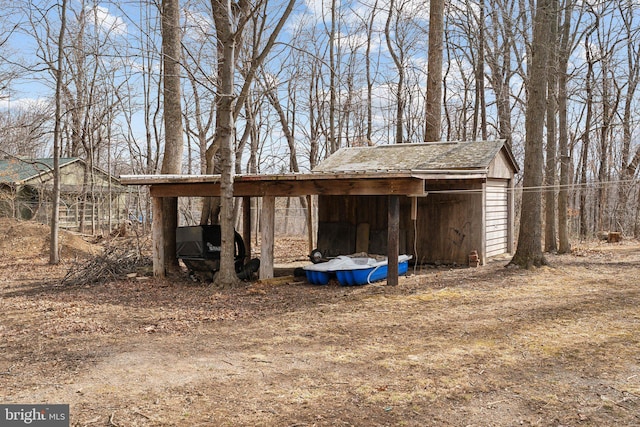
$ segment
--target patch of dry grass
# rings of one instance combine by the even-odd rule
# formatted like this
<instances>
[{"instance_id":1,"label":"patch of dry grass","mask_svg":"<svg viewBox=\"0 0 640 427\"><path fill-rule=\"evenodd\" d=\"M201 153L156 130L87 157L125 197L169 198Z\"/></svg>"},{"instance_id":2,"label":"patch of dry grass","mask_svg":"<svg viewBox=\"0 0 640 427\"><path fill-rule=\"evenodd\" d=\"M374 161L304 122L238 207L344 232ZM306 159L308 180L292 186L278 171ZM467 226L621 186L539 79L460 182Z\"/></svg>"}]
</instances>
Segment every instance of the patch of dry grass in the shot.
<instances>
[{"instance_id":1,"label":"patch of dry grass","mask_svg":"<svg viewBox=\"0 0 640 427\"><path fill-rule=\"evenodd\" d=\"M65 266L55 269L36 259L11 258L0 269L0 334L2 387L0 399L5 402L30 401L71 403L72 424L85 425L311 425L505 426L520 425L636 425L640 423L640 318L639 307L640 244L630 243L579 248L577 255L549 256L552 265L532 271L505 268L498 262L476 269L430 269L402 279L396 288L379 284L360 287L319 286L280 283L268 286L258 283L242 288L214 292L180 278L144 281L120 280L89 286L60 287L46 284L52 276L64 274Z\"/></svg>"}]
</instances>

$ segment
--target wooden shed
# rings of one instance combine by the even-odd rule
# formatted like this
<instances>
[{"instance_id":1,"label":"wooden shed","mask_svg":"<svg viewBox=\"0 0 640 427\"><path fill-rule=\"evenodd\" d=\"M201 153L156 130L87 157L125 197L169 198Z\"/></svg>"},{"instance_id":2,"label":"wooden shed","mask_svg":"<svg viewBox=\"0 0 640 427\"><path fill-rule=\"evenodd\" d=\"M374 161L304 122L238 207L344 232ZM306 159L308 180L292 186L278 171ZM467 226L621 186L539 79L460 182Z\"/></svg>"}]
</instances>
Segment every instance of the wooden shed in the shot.
<instances>
[{"instance_id":1,"label":"wooden shed","mask_svg":"<svg viewBox=\"0 0 640 427\"><path fill-rule=\"evenodd\" d=\"M513 252L513 230L514 218L513 195L514 175L518 170L517 164L505 141L483 141L479 142L454 142L390 145L369 147L343 148L314 168L314 173L322 173L363 175L382 172L391 175L402 172L424 181L424 192L415 194L406 191L400 200L399 249L401 253L412 254L418 263L466 264L471 251L476 251L483 265L488 257ZM346 197L320 194L318 198L318 249L326 256L363 252L378 254L387 254L387 198L367 195Z\"/></svg>"},{"instance_id":2,"label":"wooden shed","mask_svg":"<svg viewBox=\"0 0 640 427\"><path fill-rule=\"evenodd\" d=\"M413 254L418 262L466 262L470 251L477 250L483 264L489 256L512 252L514 211L513 198L514 175L519 168L508 146L502 141L409 144L341 149L325 160L310 173L264 175L238 175L234 177L234 195L245 199L245 208L251 197L262 197L261 261L260 278L273 277L273 229L275 197L318 196L318 246L327 256L364 250L370 253L383 253L390 257L388 283L396 284L397 255L401 253ZM159 208L164 198L220 196L220 175L131 175L120 177L124 185L149 185L153 206ZM162 275L165 269L164 242L172 237L162 235L161 216L153 214L153 229L162 242L154 242L154 273ZM244 209L245 241L251 232L247 217L249 210Z\"/></svg>"}]
</instances>

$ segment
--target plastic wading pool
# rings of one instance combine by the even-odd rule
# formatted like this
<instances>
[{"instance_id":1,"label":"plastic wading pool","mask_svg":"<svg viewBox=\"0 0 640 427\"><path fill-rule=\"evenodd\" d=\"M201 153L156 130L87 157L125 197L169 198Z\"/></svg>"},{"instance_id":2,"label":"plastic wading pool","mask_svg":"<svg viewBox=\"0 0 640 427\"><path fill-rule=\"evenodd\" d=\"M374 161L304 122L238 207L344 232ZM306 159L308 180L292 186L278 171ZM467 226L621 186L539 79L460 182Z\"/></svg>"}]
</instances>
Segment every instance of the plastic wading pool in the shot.
<instances>
[{"instance_id":1,"label":"plastic wading pool","mask_svg":"<svg viewBox=\"0 0 640 427\"><path fill-rule=\"evenodd\" d=\"M387 258L381 261L368 257L352 257L341 255L329 261L317 264L313 264L303 267L308 281L312 284L319 285L326 285L332 277L336 277L340 284L344 286L358 285L362 285L386 279L388 272L388 263ZM408 270L408 261L413 257L410 255L400 255L398 258L398 275L404 275Z\"/></svg>"}]
</instances>

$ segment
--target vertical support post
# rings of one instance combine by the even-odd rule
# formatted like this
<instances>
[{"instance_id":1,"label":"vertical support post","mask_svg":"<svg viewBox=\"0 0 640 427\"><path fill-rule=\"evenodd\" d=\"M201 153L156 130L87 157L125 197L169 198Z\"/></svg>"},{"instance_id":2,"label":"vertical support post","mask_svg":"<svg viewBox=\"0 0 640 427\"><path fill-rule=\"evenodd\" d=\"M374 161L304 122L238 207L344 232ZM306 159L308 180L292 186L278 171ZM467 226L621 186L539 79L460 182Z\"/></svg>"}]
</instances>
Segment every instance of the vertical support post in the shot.
<instances>
[{"instance_id":1,"label":"vertical support post","mask_svg":"<svg viewBox=\"0 0 640 427\"><path fill-rule=\"evenodd\" d=\"M261 248L260 265L259 278L263 279L274 278L274 237L275 215L275 196L262 196L261 223Z\"/></svg>"},{"instance_id":2,"label":"vertical support post","mask_svg":"<svg viewBox=\"0 0 640 427\"><path fill-rule=\"evenodd\" d=\"M486 263L487 241L487 210L488 206L487 197L487 184L486 179L482 184L481 199L481 234L480 238L481 246L478 250L479 259L480 265L484 266Z\"/></svg>"},{"instance_id":3,"label":"vertical support post","mask_svg":"<svg viewBox=\"0 0 640 427\"><path fill-rule=\"evenodd\" d=\"M307 219L308 241L308 255L315 249L314 234L314 222L313 211L314 213L313 204L313 199L312 195L306 195L307 207Z\"/></svg>"},{"instance_id":4,"label":"vertical support post","mask_svg":"<svg viewBox=\"0 0 640 427\"><path fill-rule=\"evenodd\" d=\"M391 195L388 198L388 224L387 251L388 263L387 284L391 286L396 286L398 283L398 267L399 245L399 196Z\"/></svg>"},{"instance_id":5,"label":"vertical support post","mask_svg":"<svg viewBox=\"0 0 640 427\"><path fill-rule=\"evenodd\" d=\"M510 254L514 254L514 240L515 208L515 193L514 180L512 177L509 181L507 191L508 218L507 233L507 252Z\"/></svg>"},{"instance_id":6,"label":"vertical support post","mask_svg":"<svg viewBox=\"0 0 640 427\"><path fill-rule=\"evenodd\" d=\"M252 249L251 235L252 235L251 209L251 198L247 196L242 198L243 218L242 228L243 232L243 238L248 259L251 259Z\"/></svg>"},{"instance_id":7,"label":"vertical support post","mask_svg":"<svg viewBox=\"0 0 640 427\"><path fill-rule=\"evenodd\" d=\"M163 212L162 220L164 249L164 265L165 271L176 272L178 269L179 264L176 255L176 230L178 226L178 197L163 197L162 200L161 205Z\"/></svg>"},{"instance_id":8,"label":"vertical support post","mask_svg":"<svg viewBox=\"0 0 640 427\"><path fill-rule=\"evenodd\" d=\"M163 198L159 197L151 197L152 205L152 241L153 247L152 249L153 273L155 277L165 277L166 272L164 244L163 225Z\"/></svg>"},{"instance_id":9,"label":"vertical support post","mask_svg":"<svg viewBox=\"0 0 640 427\"><path fill-rule=\"evenodd\" d=\"M417 220L418 204L418 198L414 196L414 197L411 198L411 219L412 221L416 221Z\"/></svg>"}]
</instances>

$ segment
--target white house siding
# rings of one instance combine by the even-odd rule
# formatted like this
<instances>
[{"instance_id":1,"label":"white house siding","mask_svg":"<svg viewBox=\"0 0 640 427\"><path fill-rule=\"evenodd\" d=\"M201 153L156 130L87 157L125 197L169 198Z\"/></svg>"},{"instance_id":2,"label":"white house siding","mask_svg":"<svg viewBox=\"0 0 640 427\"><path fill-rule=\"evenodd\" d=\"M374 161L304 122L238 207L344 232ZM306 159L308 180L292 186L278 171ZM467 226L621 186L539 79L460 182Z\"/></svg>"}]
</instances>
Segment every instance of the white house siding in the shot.
<instances>
[{"instance_id":1,"label":"white house siding","mask_svg":"<svg viewBox=\"0 0 640 427\"><path fill-rule=\"evenodd\" d=\"M508 190L508 180L488 180L486 184L485 199L486 211L486 224L485 228L486 232L486 236L485 240L486 244L486 256L490 257L508 252L509 219Z\"/></svg>"}]
</instances>

